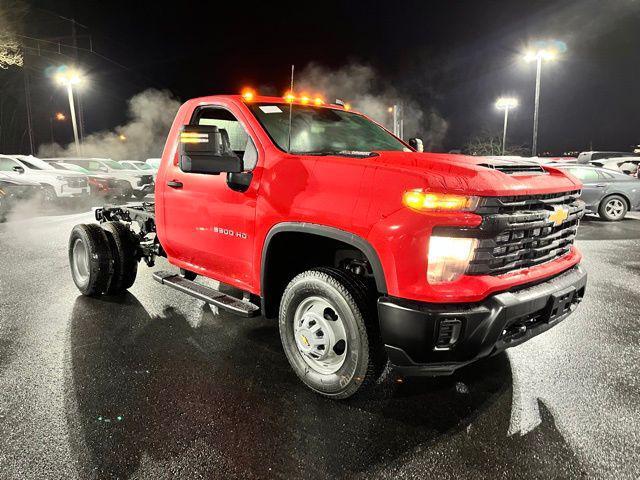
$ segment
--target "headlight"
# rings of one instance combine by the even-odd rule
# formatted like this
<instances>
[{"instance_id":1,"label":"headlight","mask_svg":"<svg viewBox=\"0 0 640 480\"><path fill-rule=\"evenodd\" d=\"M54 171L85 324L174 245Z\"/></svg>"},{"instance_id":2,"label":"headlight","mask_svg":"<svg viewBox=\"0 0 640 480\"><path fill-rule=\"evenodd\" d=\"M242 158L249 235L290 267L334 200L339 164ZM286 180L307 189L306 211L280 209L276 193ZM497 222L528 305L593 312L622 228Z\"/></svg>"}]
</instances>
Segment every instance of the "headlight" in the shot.
<instances>
[{"instance_id":1,"label":"headlight","mask_svg":"<svg viewBox=\"0 0 640 480\"><path fill-rule=\"evenodd\" d=\"M426 212L435 211L471 211L475 209L478 204L479 198L474 196L468 196L452 194L447 194L423 191L425 190L416 189L404 192L402 201L404 205L413 210Z\"/></svg>"},{"instance_id":2,"label":"headlight","mask_svg":"<svg viewBox=\"0 0 640 480\"><path fill-rule=\"evenodd\" d=\"M465 273L473 254L477 244L477 240L473 238L460 238L452 237L432 236L429 241L428 262L428 266L427 279L430 284L444 283L453 281Z\"/></svg>"}]
</instances>

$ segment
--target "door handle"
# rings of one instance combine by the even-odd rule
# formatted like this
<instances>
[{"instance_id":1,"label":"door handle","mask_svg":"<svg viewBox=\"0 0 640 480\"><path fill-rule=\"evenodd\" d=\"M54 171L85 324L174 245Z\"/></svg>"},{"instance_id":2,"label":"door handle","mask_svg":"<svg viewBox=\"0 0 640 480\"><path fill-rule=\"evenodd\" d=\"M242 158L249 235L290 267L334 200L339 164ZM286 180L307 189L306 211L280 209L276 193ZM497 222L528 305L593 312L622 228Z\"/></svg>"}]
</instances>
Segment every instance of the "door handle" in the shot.
<instances>
[{"instance_id":1,"label":"door handle","mask_svg":"<svg viewBox=\"0 0 640 480\"><path fill-rule=\"evenodd\" d=\"M596 184L595 187L602 188L603 188L607 185L603 184Z\"/></svg>"},{"instance_id":2,"label":"door handle","mask_svg":"<svg viewBox=\"0 0 640 480\"><path fill-rule=\"evenodd\" d=\"M176 188L181 188L183 187L183 183L179 181L173 180L172 181L168 181L167 184L169 187Z\"/></svg>"}]
</instances>

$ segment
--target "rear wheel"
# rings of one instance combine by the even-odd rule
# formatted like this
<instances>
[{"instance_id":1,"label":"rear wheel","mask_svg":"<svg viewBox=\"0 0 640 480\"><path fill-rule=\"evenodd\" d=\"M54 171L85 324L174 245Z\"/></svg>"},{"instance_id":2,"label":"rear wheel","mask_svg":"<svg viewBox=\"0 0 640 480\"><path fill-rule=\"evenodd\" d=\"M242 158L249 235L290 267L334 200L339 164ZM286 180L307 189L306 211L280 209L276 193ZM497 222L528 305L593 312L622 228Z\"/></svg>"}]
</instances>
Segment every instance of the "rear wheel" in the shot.
<instances>
[{"instance_id":1,"label":"rear wheel","mask_svg":"<svg viewBox=\"0 0 640 480\"><path fill-rule=\"evenodd\" d=\"M69 259L73 281L82 294L89 296L100 295L108 290L112 274L112 252L105 231L96 224L79 224L73 228L69 242Z\"/></svg>"},{"instance_id":2,"label":"rear wheel","mask_svg":"<svg viewBox=\"0 0 640 480\"><path fill-rule=\"evenodd\" d=\"M138 262L138 243L134 235L124 224L117 222L106 222L102 226L105 232L112 252L113 260L113 276L106 293L112 295L121 293L133 285L137 276Z\"/></svg>"},{"instance_id":3,"label":"rear wheel","mask_svg":"<svg viewBox=\"0 0 640 480\"><path fill-rule=\"evenodd\" d=\"M612 195L605 198L601 203L599 207L599 216L606 221L618 221L624 218L628 209L626 200L622 197L618 195Z\"/></svg>"},{"instance_id":4,"label":"rear wheel","mask_svg":"<svg viewBox=\"0 0 640 480\"><path fill-rule=\"evenodd\" d=\"M337 399L342 399L372 389L383 371L386 361L379 335L373 308L374 293L361 278L345 271L333 268L319 268L307 271L295 277L286 288L280 305L279 324L281 340L288 360L296 374L308 387L325 396Z\"/></svg>"}]
</instances>

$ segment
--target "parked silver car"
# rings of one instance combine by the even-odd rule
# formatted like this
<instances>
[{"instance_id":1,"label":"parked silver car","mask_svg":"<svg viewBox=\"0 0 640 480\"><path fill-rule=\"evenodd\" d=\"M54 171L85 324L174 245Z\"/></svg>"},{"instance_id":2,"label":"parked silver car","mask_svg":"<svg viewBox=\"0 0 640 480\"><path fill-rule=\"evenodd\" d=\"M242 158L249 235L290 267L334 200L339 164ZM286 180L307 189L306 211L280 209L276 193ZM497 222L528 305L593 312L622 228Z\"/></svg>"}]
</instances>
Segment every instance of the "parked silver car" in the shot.
<instances>
[{"instance_id":1,"label":"parked silver car","mask_svg":"<svg viewBox=\"0 0 640 480\"><path fill-rule=\"evenodd\" d=\"M591 161L590 164L594 166L616 171L635 176L640 164L640 157L628 156L630 157L621 157L606 159Z\"/></svg>"},{"instance_id":2,"label":"parked silver car","mask_svg":"<svg viewBox=\"0 0 640 480\"><path fill-rule=\"evenodd\" d=\"M566 164L555 165L554 166L580 179L583 184L582 194L581 198L586 204L587 211L598 214L604 221L621 221L629 210L640 210L640 179L615 171L586 165Z\"/></svg>"}]
</instances>

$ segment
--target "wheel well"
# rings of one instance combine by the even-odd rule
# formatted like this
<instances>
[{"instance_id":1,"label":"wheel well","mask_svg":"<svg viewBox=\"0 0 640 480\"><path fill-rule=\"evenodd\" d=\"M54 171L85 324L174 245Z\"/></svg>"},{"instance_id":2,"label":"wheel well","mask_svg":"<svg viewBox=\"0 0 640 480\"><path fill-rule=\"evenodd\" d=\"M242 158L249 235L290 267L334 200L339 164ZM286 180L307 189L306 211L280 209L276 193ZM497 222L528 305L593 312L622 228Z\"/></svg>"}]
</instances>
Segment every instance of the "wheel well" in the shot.
<instances>
[{"instance_id":1,"label":"wheel well","mask_svg":"<svg viewBox=\"0 0 640 480\"><path fill-rule=\"evenodd\" d=\"M377 277L375 270L380 267L377 257L374 261L376 265L372 265L370 259L360 248L340 240L314 233L295 231L284 231L268 237L262 262L262 277L261 282L263 314L268 318L277 318L281 297L288 283L298 274L304 271L323 266L343 268L363 276L376 285L379 291L386 289Z\"/></svg>"},{"instance_id":2,"label":"wheel well","mask_svg":"<svg viewBox=\"0 0 640 480\"><path fill-rule=\"evenodd\" d=\"M602 198L602 199L599 204L602 204L609 198L613 196L618 196L624 199L627 206L627 211L631 209L631 204L629 199L625 194L621 193L611 193Z\"/></svg>"}]
</instances>

